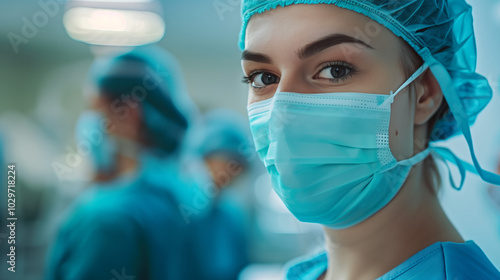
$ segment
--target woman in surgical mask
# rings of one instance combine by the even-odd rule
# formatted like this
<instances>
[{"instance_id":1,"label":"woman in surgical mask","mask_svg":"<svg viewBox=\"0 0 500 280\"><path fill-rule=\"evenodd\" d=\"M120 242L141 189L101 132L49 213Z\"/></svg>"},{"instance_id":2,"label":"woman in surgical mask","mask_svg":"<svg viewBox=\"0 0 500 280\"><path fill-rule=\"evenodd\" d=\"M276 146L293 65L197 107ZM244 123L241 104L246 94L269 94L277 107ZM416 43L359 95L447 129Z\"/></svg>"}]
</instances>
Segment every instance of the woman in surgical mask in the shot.
<instances>
[{"instance_id":1,"label":"woman in surgical mask","mask_svg":"<svg viewBox=\"0 0 500 280\"><path fill-rule=\"evenodd\" d=\"M499 177L482 169L475 157L469 126L491 98L491 89L485 78L475 72L476 54L470 6L462 0L442 0L434 1L344 0L275 1L242 0L243 23L240 40L244 81L249 84L248 115L257 151L271 176L274 189L287 207L300 221L325 225L326 253L292 262L285 271L287 279L500 279L500 274L477 245L462 238L441 208L437 195L442 181L435 164L438 159L458 165L462 177L461 184L452 184L458 191L462 186L466 169L476 172L487 182L500 184ZM433 143L463 132L475 165L465 164L446 148L439 148Z\"/></svg>"},{"instance_id":2,"label":"woman in surgical mask","mask_svg":"<svg viewBox=\"0 0 500 280\"><path fill-rule=\"evenodd\" d=\"M92 186L77 199L70 211L70 215L62 225L50 255L45 279L200 279L197 267L193 267L192 260L196 252L187 250L189 242L189 224L184 218L180 210L180 205L189 206L200 191L194 183L182 178L179 163L180 152L185 133L192 121L195 110L186 93L177 63L169 54L158 48L150 46L136 49L125 54L97 59L91 67L87 92L90 110L83 113L78 121L76 131L77 144L80 150L85 151L95 170Z\"/></svg>"}]
</instances>

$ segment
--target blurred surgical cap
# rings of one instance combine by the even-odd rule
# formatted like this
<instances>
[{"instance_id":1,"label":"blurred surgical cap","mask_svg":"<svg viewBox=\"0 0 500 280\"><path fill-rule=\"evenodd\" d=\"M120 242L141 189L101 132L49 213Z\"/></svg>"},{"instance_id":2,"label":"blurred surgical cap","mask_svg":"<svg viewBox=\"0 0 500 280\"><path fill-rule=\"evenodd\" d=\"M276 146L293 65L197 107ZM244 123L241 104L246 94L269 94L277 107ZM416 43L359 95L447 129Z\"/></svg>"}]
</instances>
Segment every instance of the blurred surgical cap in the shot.
<instances>
[{"instance_id":1,"label":"blurred surgical cap","mask_svg":"<svg viewBox=\"0 0 500 280\"><path fill-rule=\"evenodd\" d=\"M97 94L113 99L112 103L128 104L126 102L136 102L140 106L145 132L145 139L148 146L170 153L174 151L179 147L187 129L197 113L195 106L187 94L185 83L179 66L174 57L157 46L144 46L123 54L99 58L92 64L88 77L89 83Z\"/></svg>"},{"instance_id":2,"label":"blurred surgical cap","mask_svg":"<svg viewBox=\"0 0 500 280\"><path fill-rule=\"evenodd\" d=\"M198 143L196 146L199 152L203 157L216 156L225 156L228 158L233 159L244 165L248 165L248 160L245 156L249 146L250 133L248 129L248 125L245 118L232 110L226 109L217 109L207 112L204 116L198 131L194 137Z\"/></svg>"},{"instance_id":3,"label":"blurred surgical cap","mask_svg":"<svg viewBox=\"0 0 500 280\"><path fill-rule=\"evenodd\" d=\"M446 97L448 92L443 92L450 108L440 120L435 124L431 136L431 141L444 140L460 132L459 122L465 121L471 124L475 121L477 114L488 104L492 96L492 90L487 80L476 72L476 48L471 7L463 0L324 0L242 0L242 26L239 46L243 50L245 46L246 27L252 16L280 6L286 6L294 4L332 4L364 15L381 24L410 44L425 62L440 63L446 70L450 77L443 77L442 73L433 72L444 91L455 91L449 94L458 95L460 105ZM453 110L457 112L465 112L457 114L457 118L452 114ZM463 110L456 108L463 105Z\"/></svg>"}]
</instances>

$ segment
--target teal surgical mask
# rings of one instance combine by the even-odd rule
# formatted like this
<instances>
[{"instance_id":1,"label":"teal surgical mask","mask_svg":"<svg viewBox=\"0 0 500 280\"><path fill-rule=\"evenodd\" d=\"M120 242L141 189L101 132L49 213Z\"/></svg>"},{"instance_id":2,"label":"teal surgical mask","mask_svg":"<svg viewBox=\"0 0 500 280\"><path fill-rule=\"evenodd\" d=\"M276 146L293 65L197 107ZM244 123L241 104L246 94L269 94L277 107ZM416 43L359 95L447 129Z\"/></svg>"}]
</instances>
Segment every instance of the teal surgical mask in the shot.
<instances>
[{"instance_id":1,"label":"teal surgical mask","mask_svg":"<svg viewBox=\"0 0 500 280\"><path fill-rule=\"evenodd\" d=\"M110 120L105 118L102 114L94 111L85 111L80 116L77 122L75 130L75 136L77 143L78 150L82 153L82 156L88 156L96 172L104 174L112 174L115 170L117 166L117 154L134 159L138 158L142 149L141 145L127 138L110 135L107 131L107 126L112 125Z\"/></svg>"},{"instance_id":2,"label":"teal surgical mask","mask_svg":"<svg viewBox=\"0 0 500 280\"><path fill-rule=\"evenodd\" d=\"M323 224L335 229L339 229L351 227L369 218L388 204L400 190L412 167L427 157L430 152L428 148L408 159L398 161L393 155L389 146L389 127L392 104L396 95L423 73L428 68L425 64L414 73L396 92L386 95L348 92L340 93L307 94L278 92L272 98L249 105L248 109L251 128L257 151L271 176L273 188L289 210L299 221Z\"/></svg>"},{"instance_id":3,"label":"teal surgical mask","mask_svg":"<svg viewBox=\"0 0 500 280\"><path fill-rule=\"evenodd\" d=\"M116 143L109 135L106 130L105 124L106 124L104 117L100 113L92 111L85 111L80 116L77 122L75 130L75 136L77 143L77 145L80 149L85 151L85 155L88 156L96 171L106 174L111 174L116 166L116 155L118 148Z\"/></svg>"}]
</instances>

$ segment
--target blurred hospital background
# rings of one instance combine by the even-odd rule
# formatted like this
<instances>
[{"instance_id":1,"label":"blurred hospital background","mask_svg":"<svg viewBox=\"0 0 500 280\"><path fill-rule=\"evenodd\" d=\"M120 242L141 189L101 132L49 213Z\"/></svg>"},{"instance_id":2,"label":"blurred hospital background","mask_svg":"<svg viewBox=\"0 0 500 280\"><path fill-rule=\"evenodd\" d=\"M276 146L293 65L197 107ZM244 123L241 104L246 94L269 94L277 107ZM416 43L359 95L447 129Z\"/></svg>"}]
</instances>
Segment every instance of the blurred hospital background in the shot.
<instances>
[{"instance_id":1,"label":"blurred hospital background","mask_svg":"<svg viewBox=\"0 0 500 280\"><path fill-rule=\"evenodd\" d=\"M240 53L237 42L240 25L239 0L86 0L78 1L54 0L0 0L0 160L1 164L0 211L0 279L18 279L29 280L42 279L48 250L68 207L89 183L87 165L75 163L75 127L79 114L86 109L82 89L88 69L95 58L117 50L114 48L93 46L78 40L98 43L113 40L125 46L153 40L178 59L186 81L188 94L202 113L217 109L230 109L246 119L246 86L241 81ZM321 227L298 222L287 211L271 189L269 178L256 156L251 161L252 171L228 189L228 195L235 201L243 200L250 205L242 208L249 217L248 237L249 265L240 273L240 279L282 279L281 270L284 263L298 256L319 251L323 247ZM476 36L478 51L478 71L489 79L495 93L492 101L480 115L472 129L477 156L485 169L499 171L500 153L500 9L500 0L467 0L474 8ZM500 269L500 197L498 189L491 188L478 177L468 173L465 185L460 193L445 184L440 195L447 214L466 240L472 239L481 247L498 269ZM6 166L12 162L17 167L16 180L16 273L7 271L8 229L5 225L7 207ZM97 27L104 25L108 36L92 37L78 32L86 18ZM466 143L460 136L447 141L459 157L470 161ZM81 10L67 9L79 5L88 8L115 7L116 11L108 10L102 14ZM137 41L128 41L112 34L116 32L138 32ZM132 20L139 30L127 29L126 22ZM452 168L454 179L459 180L458 174ZM443 179L447 176L443 167Z\"/></svg>"}]
</instances>

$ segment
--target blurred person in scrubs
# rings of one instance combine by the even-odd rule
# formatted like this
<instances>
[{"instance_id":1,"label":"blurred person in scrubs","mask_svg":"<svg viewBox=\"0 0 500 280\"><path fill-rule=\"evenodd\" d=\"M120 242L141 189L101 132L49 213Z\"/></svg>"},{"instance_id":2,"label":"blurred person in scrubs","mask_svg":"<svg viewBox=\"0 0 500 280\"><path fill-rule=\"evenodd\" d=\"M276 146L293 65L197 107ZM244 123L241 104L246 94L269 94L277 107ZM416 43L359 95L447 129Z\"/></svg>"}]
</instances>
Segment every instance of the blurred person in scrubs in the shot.
<instances>
[{"instance_id":1,"label":"blurred person in scrubs","mask_svg":"<svg viewBox=\"0 0 500 280\"><path fill-rule=\"evenodd\" d=\"M120 55L100 58L95 61L90 70L88 87L86 91L89 103L89 111L82 113L76 127L77 144L80 150L85 151L95 168L95 176L91 187L79 197L72 207L70 215L62 225L52 248L48 261L45 279L86 279L199 279L199 269L193 265L195 250L190 250L190 228L179 209L179 204L192 205L194 197L202 194L197 184L180 175L179 161L181 148L185 133L192 123L196 110L188 98L178 65L173 57L159 48L148 45Z\"/></svg>"},{"instance_id":2,"label":"blurred person in scrubs","mask_svg":"<svg viewBox=\"0 0 500 280\"><path fill-rule=\"evenodd\" d=\"M216 194L212 199L208 214L193 224L193 243L198 249L197 259L193 260L203 273L203 279L237 279L239 273L248 263L248 242L253 202L251 198L252 186L248 176L251 172L251 162L256 156L253 148L249 147L250 132L248 130L248 125L242 116L235 112L228 109L218 109L205 113L197 129L192 135L192 147L199 156L203 164L197 173L206 175L216 190Z\"/></svg>"},{"instance_id":3,"label":"blurred person in scrubs","mask_svg":"<svg viewBox=\"0 0 500 280\"><path fill-rule=\"evenodd\" d=\"M471 8L464 0L408 1L372 0L286 0L243 0L240 44L245 82L249 84L248 114L257 152L271 176L273 188L286 206L300 221L324 225L326 251L314 256L293 261L287 266L285 279L500 279L500 274L476 244L463 239L443 211L437 196L442 181L435 161L456 164L462 177L459 184L452 183L452 187L461 190L466 170L478 173L484 181L499 185L500 176L482 169L475 155L469 126L491 99L492 91L486 79L475 71L476 55ZM434 143L462 133L469 146L474 165L461 161L449 150Z\"/></svg>"},{"instance_id":4,"label":"blurred person in scrubs","mask_svg":"<svg viewBox=\"0 0 500 280\"><path fill-rule=\"evenodd\" d=\"M248 150L249 146L248 141L251 133L245 129L247 124L239 114L229 109L217 109L206 113L203 118L199 139L201 140L198 146L199 152L203 157L217 188L222 189L232 184L239 176L243 174L249 163L249 159L253 157L254 152Z\"/></svg>"}]
</instances>

